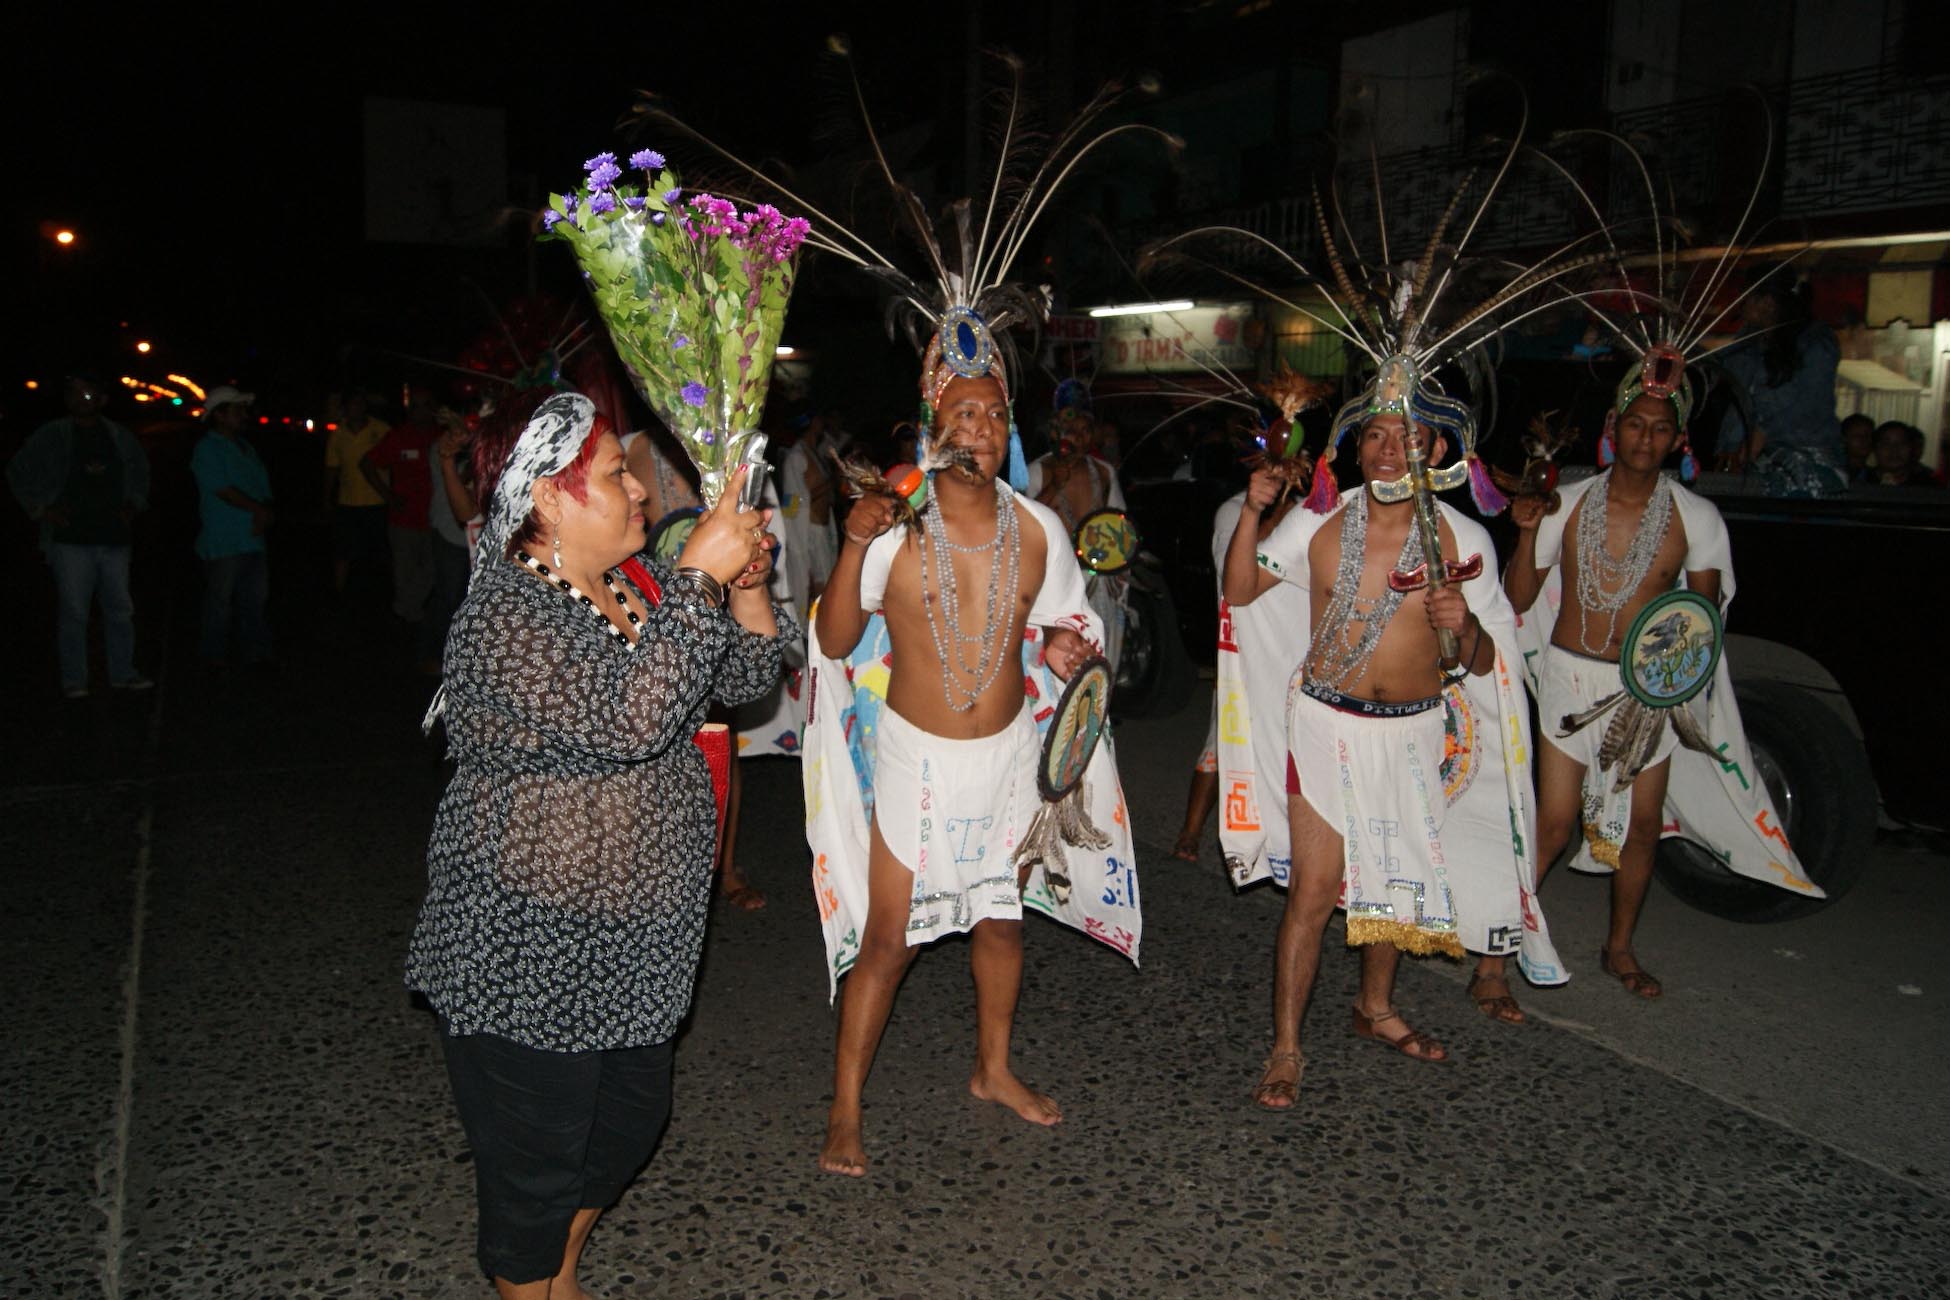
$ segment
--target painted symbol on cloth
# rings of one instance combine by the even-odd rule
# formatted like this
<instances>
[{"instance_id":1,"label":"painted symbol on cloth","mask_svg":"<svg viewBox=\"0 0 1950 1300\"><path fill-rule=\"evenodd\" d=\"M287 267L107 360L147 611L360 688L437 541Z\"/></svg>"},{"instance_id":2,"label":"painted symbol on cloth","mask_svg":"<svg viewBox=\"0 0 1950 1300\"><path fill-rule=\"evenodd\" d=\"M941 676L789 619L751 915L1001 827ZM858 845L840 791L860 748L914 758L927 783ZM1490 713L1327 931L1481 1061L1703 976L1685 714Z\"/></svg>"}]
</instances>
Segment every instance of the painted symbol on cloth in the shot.
<instances>
[{"instance_id":1,"label":"painted symbol on cloth","mask_svg":"<svg viewBox=\"0 0 1950 1300\"><path fill-rule=\"evenodd\" d=\"M1136 878L1133 864L1113 856L1106 859L1107 885L1102 901L1106 906L1136 907Z\"/></svg>"},{"instance_id":2,"label":"painted symbol on cloth","mask_svg":"<svg viewBox=\"0 0 1950 1300\"><path fill-rule=\"evenodd\" d=\"M1522 927L1496 926L1488 930L1486 952L1492 955L1506 954L1517 950L1521 947Z\"/></svg>"},{"instance_id":3,"label":"painted symbol on cloth","mask_svg":"<svg viewBox=\"0 0 1950 1300\"><path fill-rule=\"evenodd\" d=\"M1723 771L1731 771L1739 781L1744 792L1751 789L1741 764L1727 756L1727 752L1730 747L1730 742L1724 742L1716 747L1716 752Z\"/></svg>"},{"instance_id":4,"label":"painted symbol on cloth","mask_svg":"<svg viewBox=\"0 0 1950 1300\"><path fill-rule=\"evenodd\" d=\"M1219 613L1217 647L1220 651L1237 653L1238 649L1234 635L1232 608L1229 602L1221 599Z\"/></svg>"},{"instance_id":5,"label":"painted symbol on cloth","mask_svg":"<svg viewBox=\"0 0 1950 1300\"><path fill-rule=\"evenodd\" d=\"M1380 866L1383 871L1393 870L1400 865L1400 858L1393 853L1390 841L1400 838L1401 822L1376 818L1368 818L1368 834L1379 838Z\"/></svg>"},{"instance_id":6,"label":"painted symbol on cloth","mask_svg":"<svg viewBox=\"0 0 1950 1300\"><path fill-rule=\"evenodd\" d=\"M1107 927L1101 920L1088 916L1084 920L1086 934L1128 956L1135 942L1135 935L1122 927Z\"/></svg>"},{"instance_id":7,"label":"painted symbol on cloth","mask_svg":"<svg viewBox=\"0 0 1950 1300\"><path fill-rule=\"evenodd\" d=\"M987 845L980 843L970 844L970 835L990 829L995 823L995 815L985 815L978 818L947 818L944 823L944 829L949 838L955 860L959 863L979 861L985 857Z\"/></svg>"},{"instance_id":8,"label":"painted symbol on cloth","mask_svg":"<svg viewBox=\"0 0 1950 1300\"><path fill-rule=\"evenodd\" d=\"M1255 832L1261 829L1254 793L1253 776L1249 773L1232 772L1228 774L1228 783L1224 807L1225 811L1225 823L1228 829Z\"/></svg>"},{"instance_id":9,"label":"painted symbol on cloth","mask_svg":"<svg viewBox=\"0 0 1950 1300\"><path fill-rule=\"evenodd\" d=\"M1763 838L1777 842L1785 852L1793 852L1782 829L1772 821L1767 810L1763 808L1754 818L1754 825Z\"/></svg>"},{"instance_id":10,"label":"painted symbol on cloth","mask_svg":"<svg viewBox=\"0 0 1950 1300\"><path fill-rule=\"evenodd\" d=\"M814 892L822 924L837 912L839 905L837 890L831 885L827 854L821 853L816 856L812 870Z\"/></svg>"},{"instance_id":11,"label":"painted symbol on cloth","mask_svg":"<svg viewBox=\"0 0 1950 1300\"><path fill-rule=\"evenodd\" d=\"M1243 745L1249 743L1248 720L1243 694L1238 688L1228 688L1221 701L1219 713L1220 733L1223 740L1230 743Z\"/></svg>"}]
</instances>

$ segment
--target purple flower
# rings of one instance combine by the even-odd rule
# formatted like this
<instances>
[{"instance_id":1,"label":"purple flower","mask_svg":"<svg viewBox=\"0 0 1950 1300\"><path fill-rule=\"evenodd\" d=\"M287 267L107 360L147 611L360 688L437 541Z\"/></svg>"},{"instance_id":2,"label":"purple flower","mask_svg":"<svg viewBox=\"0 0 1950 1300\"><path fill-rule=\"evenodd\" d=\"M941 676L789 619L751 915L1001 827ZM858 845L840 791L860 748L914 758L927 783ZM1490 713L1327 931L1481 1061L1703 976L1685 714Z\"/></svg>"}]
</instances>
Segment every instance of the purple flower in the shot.
<instances>
[{"instance_id":1,"label":"purple flower","mask_svg":"<svg viewBox=\"0 0 1950 1300\"><path fill-rule=\"evenodd\" d=\"M708 396L708 390L699 382L693 381L682 388L680 395L684 401L695 408L702 408Z\"/></svg>"},{"instance_id":2,"label":"purple flower","mask_svg":"<svg viewBox=\"0 0 1950 1300\"><path fill-rule=\"evenodd\" d=\"M607 190L623 173L617 165L614 153L606 152L597 155L587 161L584 165L589 174L588 182L592 190L599 191Z\"/></svg>"},{"instance_id":3,"label":"purple flower","mask_svg":"<svg viewBox=\"0 0 1950 1300\"><path fill-rule=\"evenodd\" d=\"M632 167L648 172L661 170L667 164L663 154L651 149L642 149L633 154L629 160Z\"/></svg>"},{"instance_id":4,"label":"purple flower","mask_svg":"<svg viewBox=\"0 0 1950 1300\"><path fill-rule=\"evenodd\" d=\"M680 334L674 337L672 345L674 349L680 350L689 346L691 341L684 335Z\"/></svg>"},{"instance_id":5,"label":"purple flower","mask_svg":"<svg viewBox=\"0 0 1950 1300\"><path fill-rule=\"evenodd\" d=\"M592 213L603 213L613 211L617 206L615 197L608 193L597 193L589 201L589 208Z\"/></svg>"},{"instance_id":6,"label":"purple flower","mask_svg":"<svg viewBox=\"0 0 1950 1300\"><path fill-rule=\"evenodd\" d=\"M565 219L563 214L553 209L543 211L542 219L545 230L552 230Z\"/></svg>"},{"instance_id":7,"label":"purple flower","mask_svg":"<svg viewBox=\"0 0 1950 1300\"><path fill-rule=\"evenodd\" d=\"M659 211L651 214L650 220L653 225L660 226L664 224L666 219L666 213Z\"/></svg>"},{"instance_id":8,"label":"purple flower","mask_svg":"<svg viewBox=\"0 0 1950 1300\"><path fill-rule=\"evenodd\" d=\"M682 192L680 188L674 188L664 193L661 197L663 201L666 205L675 206L680 202Z\"/></svg>"},{"instance_id":9,"label":"purple flower","mask_svg":"<svg viewBox=\"0 0 1950 1300\"><path fill-rule=\"evenodd\" d=\"M630 196L625 198L624 202L626 207L632 211L640 211L644 209L647 200L641 196Z\"/></svg>"}]
</instances>

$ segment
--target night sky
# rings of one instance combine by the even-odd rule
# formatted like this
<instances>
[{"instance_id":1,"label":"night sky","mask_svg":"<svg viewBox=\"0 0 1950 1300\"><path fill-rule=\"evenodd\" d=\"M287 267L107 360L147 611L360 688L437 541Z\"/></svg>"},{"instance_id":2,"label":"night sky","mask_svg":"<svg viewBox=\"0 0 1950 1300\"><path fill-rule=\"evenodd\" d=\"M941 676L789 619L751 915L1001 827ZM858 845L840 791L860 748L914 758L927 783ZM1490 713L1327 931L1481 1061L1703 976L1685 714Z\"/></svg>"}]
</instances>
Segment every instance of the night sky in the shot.
<instances>
[{"instance_id":1,"label":"night sky","mask_svg":"<svg viewBox=\"0 0 1950 1300\"><path fill-rule=\"evenodd\" d=\"M222 24L159 8L118 9L112 20L81 6L43 6L6 20L4 81L13 101L13 178L4 199L13 294L0 420L8 440L49 411L48 392L23 393L23 378L50 378L77 364L115 373L132 363L134 338L153 339L152 370L174 369L310 398L345 381L365 379L393 350L453 352L490 321L479 290L504 302L532 273L519 239L491 252L365 242L361 106L368 95L494 106L505 109L511 197L520 202L525 176L544 187L574 183L583 157L632 142L616 129L640 89L651 89L724 141L792 160L817 152L816 125L844 113L820 50L831 31L850 31L880 121L940 103L939 79L961 61L970 29L938 5L604 6L583 4L505 10L429 6L253 7ZM1169 84L1222 75L1240 47L1268 36L1310 37L1329 61L1348 14L1319 20L1312 5L1281 5L1243 25L1226 18L1237 5L1081 4L1069 62L1079 81L1156 69ZM994 4L980 18L979 39L1033 52L1050 19ZM567 251L546 244L531 253L541 287L573 294ZM46 238L49 222L75 229L80 242L64 252ZM1197 49L1159 38L1189 26L1213 36Z\"/></svg>"}]
</instances>

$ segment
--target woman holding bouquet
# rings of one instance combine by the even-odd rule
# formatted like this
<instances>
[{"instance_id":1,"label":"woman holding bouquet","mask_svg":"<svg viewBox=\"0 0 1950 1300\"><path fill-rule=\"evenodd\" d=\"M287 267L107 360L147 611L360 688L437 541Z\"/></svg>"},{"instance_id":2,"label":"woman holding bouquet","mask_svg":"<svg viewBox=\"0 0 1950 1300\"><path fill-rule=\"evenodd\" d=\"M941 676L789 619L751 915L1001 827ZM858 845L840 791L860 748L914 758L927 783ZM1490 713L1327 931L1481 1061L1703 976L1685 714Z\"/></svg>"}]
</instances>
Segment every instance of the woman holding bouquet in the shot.
<instances>
[{"instance_id":1,"label":"woman holding bouquet","mask_svg":"<svg viewBox=\"0 0 1950 1300\"><path fill-rule=\"evenodd\" d=\"M769 515L738 508L740 476L702 519L672 569L645 557L644 489L626 469L622 447L579 394L546 400L517 437L486 438L476 454L487 517L468 594L452 625L441 700L457 769L437 812L428 855L429 887L411 943L406 978L439 1012L446 1062L478 1176L478 1258L503 1297L580 1297L576 1263L595 1221L649 1158L669 1114L673 1037L687 1008L700 955L717 831L711 780L694 736L710 701L738 704L765 693L779 676L782 614L766 596Z\"/></svg>"}]
</instances>

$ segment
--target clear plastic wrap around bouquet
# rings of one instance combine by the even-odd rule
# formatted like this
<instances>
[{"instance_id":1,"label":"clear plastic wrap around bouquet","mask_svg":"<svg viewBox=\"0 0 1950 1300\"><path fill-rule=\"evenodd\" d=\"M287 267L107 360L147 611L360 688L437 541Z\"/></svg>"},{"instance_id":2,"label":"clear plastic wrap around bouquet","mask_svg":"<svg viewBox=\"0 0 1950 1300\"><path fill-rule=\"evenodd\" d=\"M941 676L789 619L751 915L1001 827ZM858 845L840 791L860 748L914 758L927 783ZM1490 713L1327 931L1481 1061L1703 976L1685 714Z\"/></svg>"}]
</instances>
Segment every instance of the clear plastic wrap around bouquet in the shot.
<instances>
[{"instance_id":1,"label":"clear plastic wrap around bouquet","mask_svg":"<svg viewBox=\"0 0 1950 1300\"><path fill-rule=\"evenodd\" d=\"M586 162L584 184L567 195L552 195L541 238L568 242L588 282L595 306L640 394L685 449L699 471L702 500L714 505L738 466L762 450L758 426L808 223L764 204L742 213L727 199L683 191L661 154L645 148L630 156L629 166L646 184L628 184L614 154L604 152Z\"/></svg>"}]
</instances>

